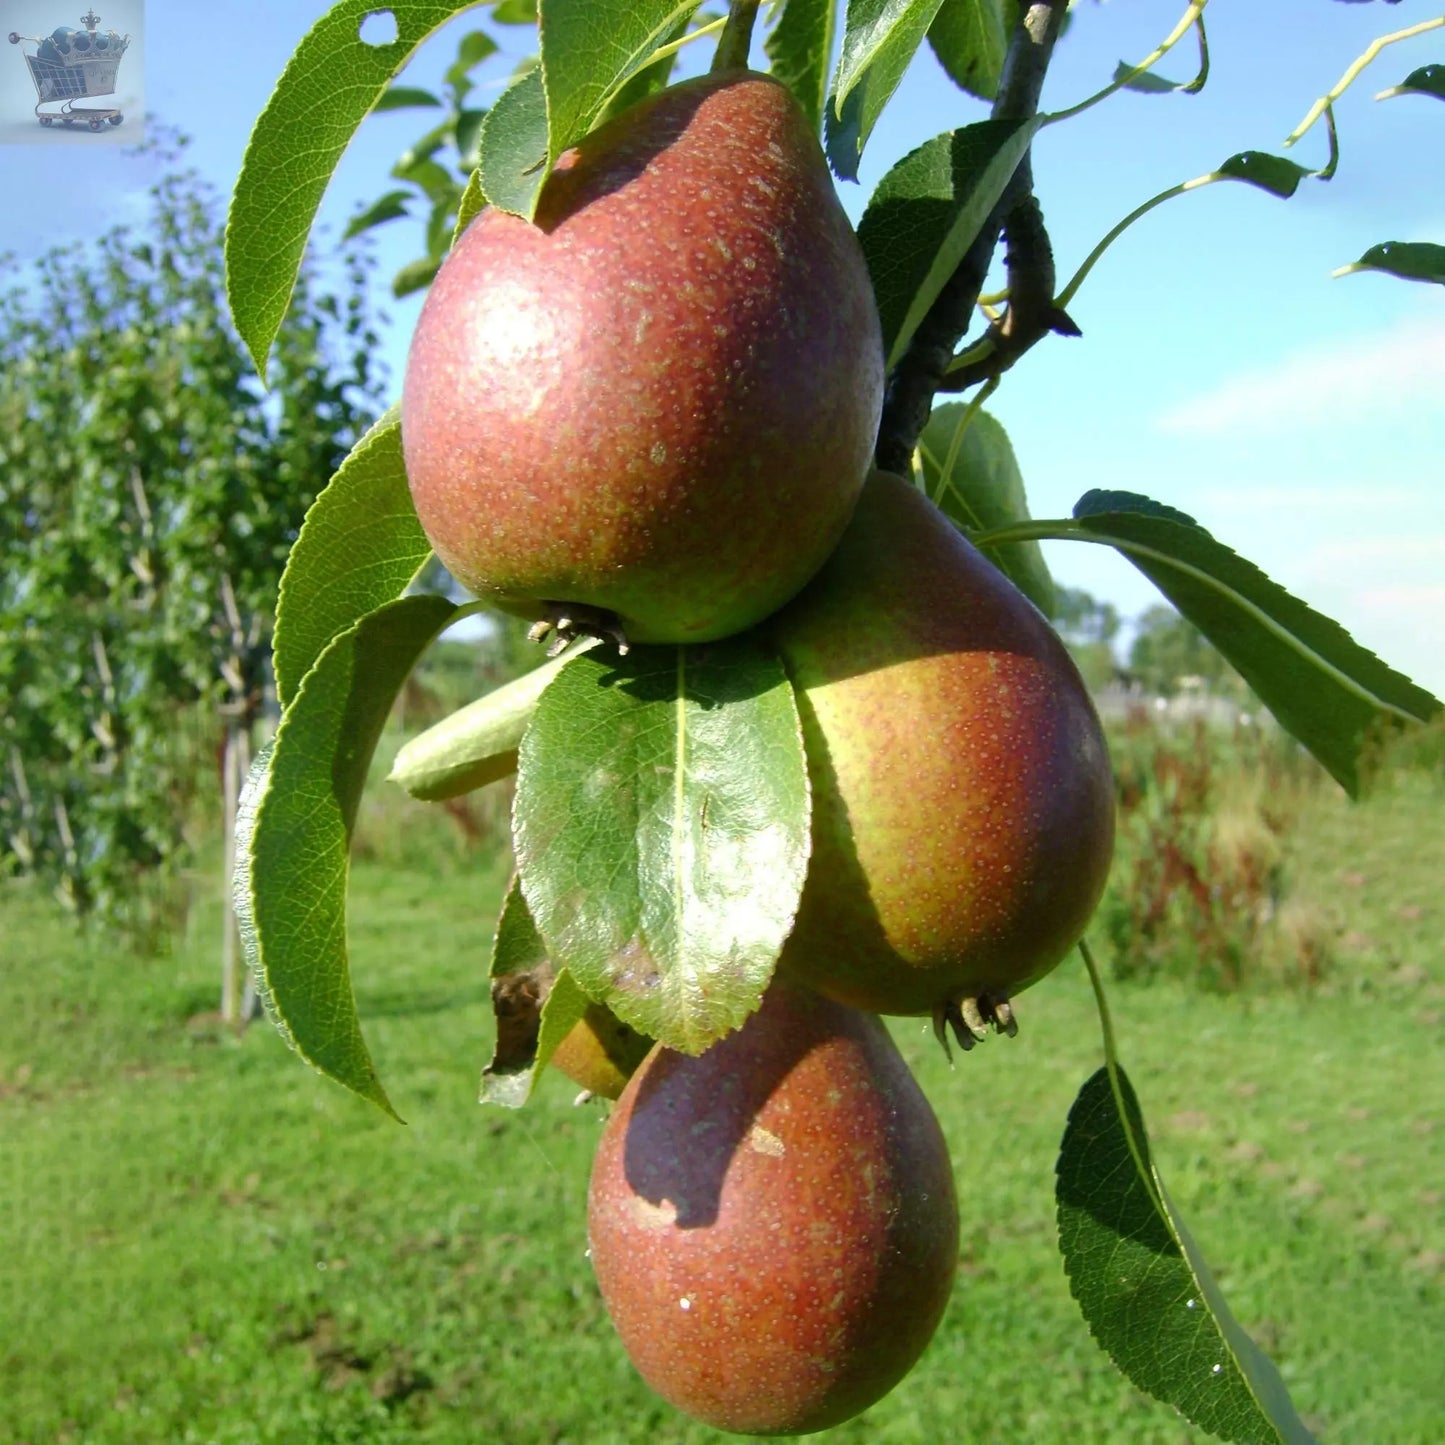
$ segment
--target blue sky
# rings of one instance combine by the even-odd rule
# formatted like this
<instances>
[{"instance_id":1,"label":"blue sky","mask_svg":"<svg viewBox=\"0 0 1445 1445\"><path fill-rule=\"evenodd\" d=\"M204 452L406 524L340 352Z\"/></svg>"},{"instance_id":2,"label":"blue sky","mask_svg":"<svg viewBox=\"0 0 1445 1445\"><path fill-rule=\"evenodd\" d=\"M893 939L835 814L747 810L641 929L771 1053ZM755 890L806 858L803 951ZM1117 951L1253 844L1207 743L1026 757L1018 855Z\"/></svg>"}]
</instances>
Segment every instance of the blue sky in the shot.
<instances>
[{"instance_id":1,"label":"blue sky","mask_svg":"<svg viewBox=\"0 0 1445 1445\"><path fill-rule=\"evenodd\" d=\"M1368 274L1332 280L1329 272L1380 240L1445 240L1445 106L1430 98L1370 99L1418 65L1445 59L1445 29L1389 49L1337 107L1344 158L1333 182L1309 182L1287 203L1240 184L1215 185L1160 207L1111 248L1069 309L1084 337L1047 340L1013 369L991 405L1013 438L1036 515L1063 515L1090 486L1138 490L1182 508L1390 662L1445 695L1445 650L1426 621L1445 605L1445 291ZM1063 279L1113 223L1141 201L1248 148L1281 152L1282 139L1375 35L1440 15L1439 0L1407 0L1393 6L1313 0L1215 0L1209 5L1212 77L1200 96L1122 95L1042 134L1035 147L1035 175ZM228 194L250 126L297 40L327 7L323 0L146 0L140 81L150 113L193 134L191 160ZM0 144L0 247L26 256L143 214L152 164L75 136L72 146ZM1183 0L1084 0L1049 78L1044 107L1060 109L1105 84L1119 59L1140 59L1175 25ZM858 185L840 188L853 216L893 161L933 134L981 117L983 106L956 91L925 54L873 135ZM357 205L388 188L387 168L425 123L424 111L372 117L347 153L321 211L334 236ZM1135 613L1155 599L1148 583L1108 549L1051 543L1054 573ZM418 304L385 301L388 359L397 385ZM377 232L381 278L420 250L418 230L401 221ZM0 43L0 126L29 90L19 53ZM75 24L58 0L0 0L0 33L38 9L54 24ZM434 86L455 50L445 31L418 55L407 80ZM530 30L499 28L505 52L485 74L501 80L529 45ZM1323 163L1326 138L1318 127L1290 155L1308 166ZM1183 79L1195 64L1192 40L1160 64L1160 73ZM452 33L476 27L478 16L461 17ZM103 29L118 22L98 3Z\"/></svg>"}]
</instances>

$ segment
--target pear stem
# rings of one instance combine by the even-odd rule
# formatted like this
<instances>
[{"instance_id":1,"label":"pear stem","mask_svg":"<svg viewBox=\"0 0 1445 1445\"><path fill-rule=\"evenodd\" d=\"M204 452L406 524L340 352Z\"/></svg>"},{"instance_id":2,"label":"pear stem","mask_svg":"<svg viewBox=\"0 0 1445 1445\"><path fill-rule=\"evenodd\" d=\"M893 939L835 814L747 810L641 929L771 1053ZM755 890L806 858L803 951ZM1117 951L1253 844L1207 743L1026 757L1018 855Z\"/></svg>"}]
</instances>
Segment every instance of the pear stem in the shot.
<instances>
[{"instance_id":1,"label":"pear stem","mask_svg":"<svg viewBox=\"0 0 1445 1445\"><path fill-rule=\"evenodd\" d=\"M752 33L761 0L731 0L727 20L711 65L711 73L748 68Z\"/></svg>"}]
</instances>

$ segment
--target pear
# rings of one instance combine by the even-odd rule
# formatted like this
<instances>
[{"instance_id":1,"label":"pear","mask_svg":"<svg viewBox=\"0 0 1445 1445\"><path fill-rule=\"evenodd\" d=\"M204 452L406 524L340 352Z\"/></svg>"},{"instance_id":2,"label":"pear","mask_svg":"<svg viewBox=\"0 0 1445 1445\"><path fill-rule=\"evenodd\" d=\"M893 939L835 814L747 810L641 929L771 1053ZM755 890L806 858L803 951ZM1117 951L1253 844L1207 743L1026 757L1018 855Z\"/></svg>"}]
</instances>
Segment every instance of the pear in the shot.
<instances>
[{"instance_id":1,"label":"pear","mask_svg":"<svg viewBox=\"0 0 1445 1445\"><path fill-rule=\"evenodd\" d=\"M541 190L534 224L493 208L471 222L433 281L409 353L401 407L405 465L419 518L443 563L475 594L525 616L555 620L586 609L615 616L631 642L701 642L737 633L771 613L804 586L838 541L867 474L882 404L882 337L865 263L806 117L783 85L743 70L688 81L624 111L563 156Z\"/></svg>"},{"instance_id":2,"label":"pear","mask_svg":"<svg viewBox=\"0 0 1445 1445\"><path fill-rule=\"evenodd\" d=\"M940 1127L881 1020L775 981L758 1011L737 1031L694 1058L658 1046L633 1077L603 1131L589 1186L588 1225L591 1257L604 1301L631 1361L651 1387L677 1407L716 1428L756 1434L804 1434L841 1423L881 1398L912 1368L936 1329L956 1277L958 1226L952 1168Z\"/></svg>"},{"instance_id":3,"label":"pear","mask_svg":"<svg viewBox=\"0 0 1445 1445\"><path fill-rule=\"evenodd\" d=\"M1008 997L1051 971L1080 936L1102 893L1112 854L1114 807L1111 772L1102 730L1079 673L1050 624L921 492L894 475L875 473L838 548L813 583L769 624L799 698L813 790L812 851L796 923L779 961L779 971L855 1008L949 1018L967 1048L987 1020L1012 1029Z\"/></svg>"}]
</instances>

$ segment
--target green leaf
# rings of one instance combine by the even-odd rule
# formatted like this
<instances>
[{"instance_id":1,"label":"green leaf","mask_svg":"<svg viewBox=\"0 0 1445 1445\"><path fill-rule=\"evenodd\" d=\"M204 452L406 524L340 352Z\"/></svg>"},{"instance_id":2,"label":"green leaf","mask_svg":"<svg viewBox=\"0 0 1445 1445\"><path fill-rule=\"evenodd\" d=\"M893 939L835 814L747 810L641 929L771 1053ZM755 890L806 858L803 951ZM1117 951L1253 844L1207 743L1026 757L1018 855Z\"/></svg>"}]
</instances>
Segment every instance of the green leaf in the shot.
<instances>
[{"instance_id":1,"label":"green leaf","mask_svg":"<svg viewBox=\"0 0 1445 1445\"><path fill-rule=\"evenodd\" d=\"M1121 61L1117 65L1112 78L1115 83L1122 83L1122 88L1145 94L1164 94L1173 93L1187 88L1192 82L1174 82L1151 71L1134 74L1135 66L1127 62Z\"/></svg>"},{"instance_id":2,"label":"green leaf","mask_svg":"<svg viewBox=\"0 0 1445 1445\"><path fill-rule=\"evenodd\" d=\"M835 0L785 0L775 25L765 38L764 49L770 63L770 73L791 91L808 117L816 133L821 133L828 86L828 74L833 45Z\"/></svg>"},{"instance_id":3,"label":"green leaf","mask_svg":"<svg viewBox=\"0 0 1445 1445\"><path fill-rule=\"evenodd\" d=\"M520 74L501 95L483 120L479 141L479 185L489 205L531 219L537 196L547 172L547 119L541 70L535 66Z\"/></svg>"},{"instance_id":4,"label":"green leaf","mask_svg":"<svg viewBox=\"0 0 1445 1445\"><path fill-rule=\"evenodd\" d=\"M397 411L393 408L362 437L309 510L288 559L279 590L273 652L278 702L288 708L303 680L331 640L354 626L361 618L406 592L430 556L430 546L416 517L406 479Z\"/></svg>"},{"instance_id":5,"label":"green leaf","mask_svg":"<svg viewBox=\"0 0 1445 1445\"><path fill-rule=\"evenodd\" d=\"M251 793L244 851L238 847L235 888L239 913L244 917L261 994L290 1044L318 1070L394 1114L369 1057L357 1017L347 954L345 905L350 835L374 748L397 693L422 650L459 611L453 603L436 596L412 596L395 601L362 619L327 645L282 716L265 776Z\"/></svg>"},{"instance_id":6,"label":"green leaf","mask_svg":"<svg viewBox=\"0 0 1445 1445\"><path fill-rule=\"evenodd\" d=\"M493 1056L483 1071L479 1102L517 1108L527 1104L539 1077L561 1042L585 1014L590 1001L565 969L555 972L514 875L499 918L491 962L491 993L496 1031Z\"/></svg>"},{"instance_id":7,"label":"green leaf","mask_svg":"<svg viewBox=\"0 0 1445 1445\"><path fill-rule=\"evenodd\" d=\"M1027 529L1032 536L1080 536L1118 548L1225 657L1287 730L1303 743L1352 796L1359 793L1362 769L1385 731L1400 724L1428 720L1442 708L1439 701L1353 641L1344 629L1298 600L1183 514L1130 492L1090 491L1075 506L1076 525L1043 523Z\"/></svg>"},{"instance_id":8,"label":"green leaf","mask_svg":"<svg viewBox=\"0 0 1445 1445\"><path fill-rule=\"evenodd\" d=\"M1002 194L1038 127L1037 118L1024 121L985 121L934 138L898 162L879 183L859 224L858 232L879 307L889 368L893 367Z\"/></svg>"},{"instance_id":9,"label":"green leaf","mask_svg":"<svg viewBox=\"0 0 1445 1445\"><path fill-rule=\"evenodd\" d=\"M1229 157L1218 169L1217 175L1246 182L1283 199L1292 198L1301 181L1316 173L1284 158L1260 151L1246 151Z\"/></svg>"},{"instance_id":10,"label":"green leaf","mask_svg":"<svg viewBox=\"0 0 1445 1445\"><path fill-rule=\"evenodd\" d=\"M1277 1370L1234 1319L1202 1257L1170 1203L1150 1159L1147 1137L1135 1094L1121 1067L1115 1073L1123 1112L1106 1067L1086 1081L1070 1112L1055 1175L1059 1239L1070 1287L1095 1338L1135 1386L1174 1406L1192 1423L1229 1441L1307 1445L1313 1440L1299 1418Z\"/></svg>"},{"instance_id":11,"label":"green leaf","mask_svg":"<svg viewBox=\"0 0 1445 1445\"><path fill-rule=\"evenodd\" d=\"M460 39L455 60L444 74L443 82L453 90L459 100L468 93L471 87L469 76L473 69L496 52L498 48L494 40L484 31L470 31Z\"/></svg>"},{"instance_id":12,"label":"green leaf","mask_svg":"<svg viewBox=\"0 0 1445 1445\"><path fill-rule=\"evenodd\" d=\"M1002 424L990 414L978 410L960 433L970 409L963 403L949 403L934 410L918 442L928 495L967 535L1028 520L1029 515L1024 484L1011 443ZM1054 583L1037 541L1022 541L982 550L1046 616L1054 616L1056 601Z\"/></svg>"},{"instance_id":13,"label":"green leaf","mask_svg":"<svg viewBox=\"0 0 1445 1445\"><path fill-rule=\"evenodd\" d=\"M359 37L361 22L377 9L376 0L340 0L310 30L295 51L250 136L230 206L225 245L226 288L234 323L259 372L265 375L267 355L287 309L312 224L331 175L360 123L370 113L422 40L469 5L469 0L393 0L385 7L395 19L399 39L387 45L369 45Z\"/></svg>"},{"instance_id":14,"label":"green leaf","mask_svg":"<svg viewBox=\"0 0 1445 1445\"><path fill-rule=\"evenodd\" d=\"M1418 68L1409 74L1401 84L1381 92L1376 98L1382 99L1411 94L1426 95L1445 100L1445 65L1435 63Z\"/></svg>"},{"instance_id":15,"label":"green leaf","mask_svg":"<svg viewBox=\"0 0 1445 1445\"><path fill-rule=\"evenodd\" d=\"M493 18L498 24L519 25L531 25L537 23L537 0L498 0L493 9Z\"/></svg>"},{"instance_id":16,"label":"green leaf","mask_svg":"<svg viewBox=\"0 0 1445 1445\"><path fill-rule=\"evenodd\" d=\"M393 168L392 174L395 178L406 181L416 186L434 203L455 200L461 188L456 178L449 169L433 159L415 159L409 166Z\"/></svg>"},{"instance_id":17,"label":"green leaf","mask_svg":"<svg viewBox=\"0 0 1445 1445\"><path fill-rule=\"evenodd\" d=\"M399 299L429 286L440 267L442 257L429 255L405 264L393 276L391 286L393 296Z\"/></svg>"},{"instance_id":18,"label":"green leaf","mask_svg":"<svg viewBox=\"0 0 1445 1445\"><path fill-rule=\"evenodd\" d=\"M856 179L858 161L875 124L925 38L943 0L848 0L844 36L832 93L825 112L826 153L835 173L845 179Z\"/></svg>"},{"instance_id":19,"label":"green leaf","mask_svg":"<svg viewBox=\"0 0 1445 1445\"><path fill-rule=\"evenodd\" d=\"M486 111L478 109L468 109L458 112L455 129L455 141L460 168L468 172L474 171L479 161L480 130L485 119Z\"/></svg>"},{"instance_id":20,"label":"green leaf","mask_svg":"<svg viewBox=\"0 0 1445 1445\"><path fill-rule=\"evenodd\" d=\"M1445 246L1431 243L1414 243L1393 241L1378 244L1369 248L1359 260L1337 270L1334 274L1338 276L1366 270L1380 271L1401 279L1445 284Z\"/></svg>"},{"instance_id":21,"label":"green leaf","mask_svg":"<svg viewBox=\"0 0 1445 1445\"><path fill-rule=\"evenodd\" d=\"M994 99L1010 35L1017 18L1017 0L944 0L928 30L928 41L944 70L960 89L983 99Z\"/></svg>"},{"instance_id":22,"label":"green leaf","mask_svg":"<svg viewBox=\"0 0 1445 1445\"><path fill-rule=\"evenodd\" d=\"M594 128L603 124L650 96L666 88L678 57L677 52L671 52L659 60L651 61L634 71L631 76L614 91L596 118ZM663 46L671 44L685 35L689 28L691 17L690 13L682 13L658 36L658 45Z\"/></svg>"},{"instance_id":23,"label":"green leaf","mask_svg":"<svg viewBox=\"0 0 1445 1445\"><path fill-rule=\"evenodd\" d=\"M405 108L427 107L439 108L442 104L441 100L427 90L415 87L392 85L385 90L372 108L374 112L382 112Z\"/></svg>"},{"instance_id":24,"label":"green leaf","mask_svg":"<svg viewBox=\"0 0 1445 1445\"><path fill-rule=\"evenodd\" d=\"M457 711L402 746L395 759L389 779L424 801L439 801L473 791L516 771L518 747L544 690L574 655L595 645L597 639L585 639L574 648L515 679Z\"/></svg>"},{"instance_id":25,"label":"green leaf","mask_svg":"<svg viewBox=\"0 0 1445 1445\"><path fill-rule=\"evenodd\" d=\"M592 652L574 658L545 691L520 748L513 838L525 896L555 964L570 969L581 987L632 1026L680 1051L696 1054L737 1026L756 1008L795 915L807 862L809 793L798 710L780 660L755 639L739 638L698 648L641 647L621 659Z\"/></svg>"},{"instance_id":26,"label":"green leaf","mask_svg":"<svg viewBox=\"0 0 1445 1445\"><path fill-rule=\"evenodd\" d=\"M695 11L700 0L588 0L584 5L571 0L541 0L539 7L540 66L545 94L548 133L547 168L591 130L615 91L647 62L679 19L685 19Z\"/></svg>"},{"instance_id":27,"label":"green leaf","mask_svg":"<svg viewBox=\"0 0 1445 1445\"><path fill-rule=\"evenodd\" d=\"M480 173L474 170L469 178L458 205L458 212L452 238L453 247L470 222L486 207L486 198L481 184Z\"/></svg>"},{"instance_id":28,"label":"green leaf","mask_svg":"<svg viewBox=\"0 0 1445 1445\"><path fill-rule=\"evenodd\" d=\"M355 215L344 230L342 240L347 240L385 222L408 215L407 204L411 197L411 192L395 190L386 193L364 210Z\"/></svg>"}]
</instances>

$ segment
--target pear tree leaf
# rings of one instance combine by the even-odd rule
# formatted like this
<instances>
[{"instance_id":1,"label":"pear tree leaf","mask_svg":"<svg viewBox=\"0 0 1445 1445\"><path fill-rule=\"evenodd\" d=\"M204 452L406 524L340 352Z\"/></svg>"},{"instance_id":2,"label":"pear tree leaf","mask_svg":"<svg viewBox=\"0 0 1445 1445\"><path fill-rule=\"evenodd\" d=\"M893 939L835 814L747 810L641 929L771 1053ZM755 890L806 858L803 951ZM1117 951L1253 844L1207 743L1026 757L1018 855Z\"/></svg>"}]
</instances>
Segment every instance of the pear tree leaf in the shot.
<instances>
[{"instance_id":1,"label":"pear tree leaf","mask_svg":"<svg viewBox=\"0 0 1445 1445\"><path fill-rule=\"evenodd\" d=\"M1160 94L1173 93L1184 88L1183 83L1175 82L1148 70L1134 75L1135 66L1127 62L1121 61L1117 65L1112 79L1116 83L1122 82L1122 88L1148 94Z\"/></svg>"},{"instance_id":2,"label":"pear tree leaf","mask_svg":"<svg viewBox=\"0 0 1445 1445\"><path fill-rule=\"evenodd\" d=\"M458 212L452 238L453 247L470 222L485 208L487 203L481 183L479 171L474 169L469 178L458 205Z\"/></svg>"},{"instance_id":3,"label":"pear tree leaf","mask_svg":"<svg viewBox=\"0 0 1445 1445\"><path fill-rule=\"evenodd\" d=\"M243 919L258 990L291 1046L317 1069L393 1114L362 1036L352 988L346 938L346 896L349 844L371 756L396 696L420 653L460 610L442 597L418 595L394 601L369 614L329 643L305 677L283 715L264 774L247 793L247 823L239 839L234 884L238 913Z\"/></svg>"},{"instance_id":4,"label":"pear tree leaf","mask_svg":"<svg viewBox=\"0 0 1445 1445\"><path fill-rule=\"evenodd\" d=\"M469 792L517 771L517 750L543 691L573 656L597 644L592 637L464 707L403 745L395 758L389 779L423 801L439 801Z\"/></svg>"},{"instance_id":5,"label":"pear tree leaf","mask_svg":"<svg viewBox=\"0 0 1445 1445\"><path fill-rule=\"evenodd\" d=\"M394 190L384 194L370 205L352 217L341 236L344 241L391 220L408 216L407 203L411 198L411 193L403 190Z\"/></svg>"},{"instance_id":6,"label":"pear tree leaf","mask_svg":"<svg viewBox=\"0 0 1445 1445\"><path fill-rule=\"evenodd\" d=\"M859 159L873 128L925 38L943 0L848 0L841 53L825 114L825 147L829 161L839 178L856 179Z\"/></svg>"},{"instance_id":7,"label":"pear tree leaf","mask_svg":"<svg viewBox=\"0 0 1445 1445\"><path fill-rule=\"evenodd\" d=\"M523 892L555 966L569 969L582 989L636 1029L692 1055L735 1028L757 1007L796 912L808 855L809 791L798 711L780 659L755 638L742 637L700 647L638 647L620 659L604 648L575 657L545 690L521 745L513 830Z\"/></svg>"},{"instance_id":8,"label":"pear tree leaf","mask_svg":"<svg viewBox=\"0 0 1445 1445\"><path fill-rule=\"evenodd\" d=\"M1386 731L1430 719L1442 709L1439 701L1354 641L1339 624L1314 611L1182 513L1133 493L1093 490L1074 506L1075 523L1037 523L1018 529L1033 537L1073 537L1114 546L1147 577L1235 668L1282 725L1312 753L1352 797L1359 794L1363 771Z\"/></svg>"},{"instance_id":9,"label":"pear tree leaf","mask_svg":"<svg viewBox=\"0 0 1445 1445\"><path fill-rule=\"evenodd\" d=\"M1002 424L986 411L977 411L960 435L959 428L969 410L964 403L949 403L935 409L918 442L928 496L968 535L1029 520L1024 482L1010 441ZM1046 616L1053 616L1057 607L1054 583L1038 543L1031 540L984 548L984 552Z\"/></svg>"},{"instance_id":10,"label":"pear tree leaf","mask_svg":"<svg viewBox=\"0 0 1445 1445\"><path fill-rule=\"evenodd\" d=\"M944 70L958 87L971 95L990 100L994 98L1012 30L1017 20L1017 0L944 0L927 32L928 41Z\"/></svg>"},{"instance_id":11,"label":"pear tree leaf","mask_svg":"<svg viewBox=\"0 0 1445 1445\"><path fill-rule=\"evenodd\" d=\"M387 412L360 440L310 508L292 548L280 583L273 650L278 702L288 708L304 678L328 644L365 615L405 594L432 553L415 513L405 474L397 409Z\"/></svg>"},{"instance_id":12,"label":"pear tree leaf","mask_svg":"<svg viewBox=\"0 0 1445 1445\"><path fill-rule=\"evenodd\" d=\"M644 66L679 21L688 19L697 8L700 0L588 0L584 5L571 0L541 0L539 7L540 70L545 94L548 140L545 157L548 170L564 152L591 131L616 91Z\"/></svg>"},{"instance_id":13,"label":"pear tree leaf","mask_svg":"<svg viewBox=\"0 0 1445 1445\"><path fill-rule=\"evenodd\" d=\"M443 76L443 83L451 88L458 102L471 91L470 72L499 50L496 42L484 31L476 30L463 35L458 43L456 57Z\"/></svg>"},{"instance_id":14,"label":"pear tree leaf","mask_svg":"<svg viewBox=\"0 0 1445 1445\"><path fill-rule=\"evenodd\" d=\"M498 24L515 25L532 25L537 23L537 0L498 0L493 9L493 18Z\"/></svg>"},{"instance_id":15,"label":"pear tree leaf","mask_svg":"<svg viewBox=\"0 0 1445 1445\"><path fill-rule=\"evenodd\" d=\"M1400 279L1445 284L1445 245L1391 241L1378 244L1369 248L1358 261L1338 269L1333 274L1337 276L1363 271L1372 270L1392 275Z\"/></svg>"},{"instance_id":16,"label":"pear tree leaf","mask_svg":"<svg viewBox=\"0 0 1445 1445\"><path fill-rule=\"evenodd\" d=\"M889 370L901 357L917 328L983 226L1023 156L1040 122L1036 118L1020 121L983 121L934 138L898 162L879 182L857 229L878 304Z\"/></svg>"},{"instance_id":17,"label":"pear tree leaf","mask_svg":"<svg viewBox=\"0 0 1445 1445\"><path fill-rule=\"evenodd\" d=\"M361 25L378 7L375 0L338 0L300 41L251 133L230 205L225 240L226 291L234 323L259 372L265 376L267 355L288 307L311 227L331 176L357 128L391 86L392 81L424 39L470 5L470 0L390 0L385 7L395 21L397 40L375 45L361 39Z\"/></svg>"},{"instance_id":18,"label":"pear tree leaf","mask_svg":"<svg viewBox=\"0 0 1445 1445\"><path fill-rule=\"evenodd\" d=\"M666 87L670 79L678 57L675 51L657 60L650 61L633 72L630 77L615 90L597 116L594 127L599 126ZM686 34L692 18L690 13L679 13L673 23L658 36L659 47L669 45Z\"/></svg>"},{"instance_id":19,"label":"pear tree leaf","mask_svg":"<svg viewBox=\"0 0 1445 1445\"><path fill-rule=\"evenodd\" d=\"M456 178L449 169L432 158L416 158L407 165L394 167L391 174L394 178L414 184L432 203L454 199L460 188Z\"/></svg>"},{"instance_id":20,"label":"pear tree leaf","mask_svg":"<svg viewBox=\"0 0 1445 1445\"><path fill-rule=\"evenodd\" d=\"M481 190L490 206L530 219L547 169L547 116L541 69L534 65L519 74L497 100L483 121L480 134L478 176Z\"/></svg>"},{"instance_id":21,"label":"pear tree leaf","mask_svg":"<svg viewBox=\"0 0 1445 1445\"><path fill-rule=\"evenodd\" d=\"M1296 1412L1278 1371L1233 1317L1200 1252L1169 1200L1150 1158L1147 1135L1134 1091L1122 1068L1098 1070L1083 1086L1070 1112L1056 1168L1056 1197L1059 1240L1070 1288L1096 1340L1135 1386L1172 1406L1200 1429L1246 1445L1311 1445L1312 1438Z\"/></svg>"},{"instance_id":22,"label":"pear tree leaf","mask_svg":"<svg viewBox=\"0 0 1445 1445\"><path fill-rule=\"evenodd\" d=\"M393 296L398 299L425 289L431 284L440 268L442 257L429 254L407 263L393 275L391 286Z\"/></svg>"},{"instance_id":23,"label":"pear tree leaf","mask_svg":"<svg viewBox=\"0 0 1445 1445\"><path fill-rule=\"evenodd\" d=\"M835 0L785 0L776 23L765 38L764 49L770 63L770 73L790 90L808 117L816 134L821 134L834 36Z\"/></svg>"},{"instance_id":24,"label":"pear tree leaf","mask_svg":"<svg viewBox=\"0 0 1445 1445\"><path fill-rule=\"evenodd\" d=\"M482 1074L479 1102L517 1108L528 1103L537 1081L559 1045L585 1013L591 1002L566 970L554 971L514 874L499 917L491 961L491 991L496 1031L493 1055Z\"/></svg>"},{"instance_id":25,"label":"pear tree leaf","mask_svg":"<svg viewBox=\"0 0 1445 1445\"><path fill-rule=\"evenodd\" d=\"M1216 174L1223 177L1245 182L1264 190L1282 199L1289 199L1294 195L1301 181L1317 173L1284 158L1260 151L1246 151L1232 156L1222 163Z\"/></svg>"},{"instance_id":26,"label":"pear tree leaf","mask_svg":"<svg viewBox=\"0 0 1445 1445\"><path fill-rule=\"evenodd\" d=\"M1383 99L1412 94L1424 95L1445 100L1445 65L1434 63L1416 69L1409 74L1403 82L1380 93L1375 99Z\"/></svg>"},{"instance_id":27,"label":"pear tree leaf","mask_svg":"<svg viewBox=\"0 0 1445 1445\"><path fill-rule=\"evenodd\" d=\"M487 112L481 109L464 109L458 113L455 125L455 140L459 167L466 172L474 171L479 161L480 130Z\"/></svg>"},{"instance_id":28,"label":"pear tree leaf","mask_svg":"<svg viewBox=\"0 0 1445 1445\"><path fill-rule=\"evenodd\" d=\"M391 85L381 95L372 108L376 113L406 108L439 108L442 104L441 100L429 91L421 88L397 85Z\"/></svg>"}]
</instances>

